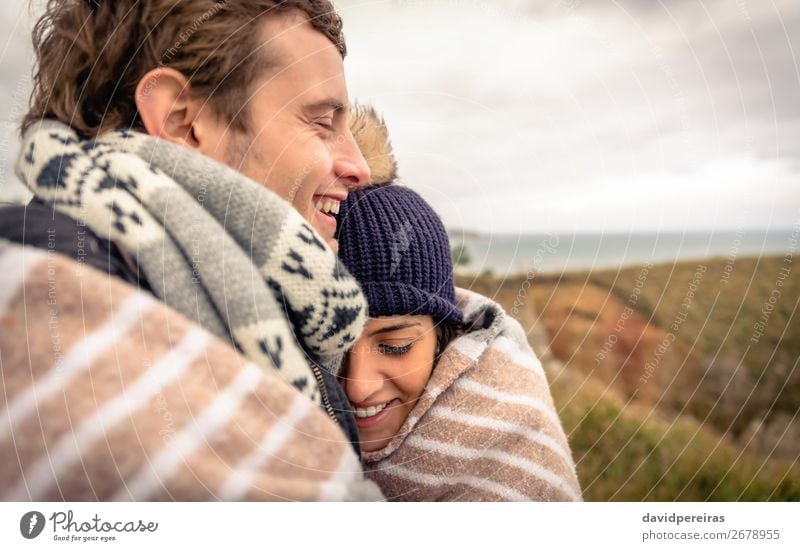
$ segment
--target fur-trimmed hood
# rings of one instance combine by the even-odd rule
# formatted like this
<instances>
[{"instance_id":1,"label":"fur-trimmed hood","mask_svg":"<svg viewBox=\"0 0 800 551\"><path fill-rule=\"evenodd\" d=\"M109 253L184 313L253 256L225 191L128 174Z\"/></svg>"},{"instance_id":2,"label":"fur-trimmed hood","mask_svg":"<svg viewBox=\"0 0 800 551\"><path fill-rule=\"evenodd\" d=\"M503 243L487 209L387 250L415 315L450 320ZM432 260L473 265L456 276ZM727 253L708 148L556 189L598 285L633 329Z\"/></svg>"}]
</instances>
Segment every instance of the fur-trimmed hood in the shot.
<instances>
[{"instance_id":1,"label":"fur-trimmed hood","mask_svg":"<svg viewBox=\"0 0 800 551\"><path fill-rule=\"evenodd\" d=\"M394 182L397 178L397 163L392 150L387 128L383 119L374 108L368 105L361 105L357 104L352 107L349 124L350 129L361 152L367 162L371 172L370 186Z\"/></svg>"}]
</instances>

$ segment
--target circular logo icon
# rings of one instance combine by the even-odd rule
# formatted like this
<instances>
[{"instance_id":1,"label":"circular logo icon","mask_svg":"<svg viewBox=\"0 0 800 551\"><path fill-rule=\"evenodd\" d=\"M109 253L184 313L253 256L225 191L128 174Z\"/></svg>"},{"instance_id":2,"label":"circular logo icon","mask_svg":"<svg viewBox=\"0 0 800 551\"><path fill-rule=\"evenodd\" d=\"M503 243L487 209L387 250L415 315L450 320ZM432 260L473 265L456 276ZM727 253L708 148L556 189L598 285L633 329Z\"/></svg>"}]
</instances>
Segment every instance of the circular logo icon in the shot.
<instances>
[{"instance_id":1,"label":"circular logo icon","mask_svg":"<svg viewBox=\"0 0 800 551\"><path fill-rule=\"evenodd\" d=\"M23 537L27 539L32 539L37 537L41 533L45 526L45 518L43 514L37 511L30 511L22 516L20 520L20 531Z\"/></svg>"}]
</instances>

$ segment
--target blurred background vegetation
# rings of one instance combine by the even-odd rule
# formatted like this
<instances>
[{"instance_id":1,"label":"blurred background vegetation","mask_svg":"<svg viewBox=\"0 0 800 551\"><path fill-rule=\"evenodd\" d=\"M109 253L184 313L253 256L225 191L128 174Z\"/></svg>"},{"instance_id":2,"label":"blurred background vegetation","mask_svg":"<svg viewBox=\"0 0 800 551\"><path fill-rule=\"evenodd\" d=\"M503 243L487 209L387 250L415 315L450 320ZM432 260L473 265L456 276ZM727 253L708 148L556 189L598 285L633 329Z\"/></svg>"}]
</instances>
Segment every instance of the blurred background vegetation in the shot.
<instances>
[{"instance_id":1,"label":"blurred background vegetation","mask_svg":"<svg viewBox=\"0 0 800 551\"><path fill-rule=\"evenodd\" d=\"M586 500L732 501L800 500L800 321L796 315L800 293L800 270L793 269L790 257L722 258L600 270L504 278L459 274L457 284L495 298L522 323L549 376L554 397L570 441Z\"/></svg>"}]
</instances>

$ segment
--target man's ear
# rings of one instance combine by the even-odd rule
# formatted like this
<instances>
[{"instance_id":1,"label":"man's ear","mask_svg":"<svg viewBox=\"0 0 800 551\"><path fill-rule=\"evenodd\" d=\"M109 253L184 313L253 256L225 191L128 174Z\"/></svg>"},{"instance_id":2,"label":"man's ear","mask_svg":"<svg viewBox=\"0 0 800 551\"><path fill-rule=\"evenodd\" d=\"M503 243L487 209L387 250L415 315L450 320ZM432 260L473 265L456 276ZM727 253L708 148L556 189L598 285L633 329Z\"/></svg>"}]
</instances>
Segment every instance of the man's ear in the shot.
<instances>
[{"instance_id":1,"label":"man's ear","mask_svg":"<svg viewBox=\"0 0 800 551\"><path fill-rule=\"evenodd\" d=\"M139 82L136 89L135 100L139 115L148 134L194 149L199 149L201 145L199 137L203 134L198 129L200 111L204 103L202 99L193 97L188 79L176 69L162 67L149 71Z\"/></svg>"}]
</instances>

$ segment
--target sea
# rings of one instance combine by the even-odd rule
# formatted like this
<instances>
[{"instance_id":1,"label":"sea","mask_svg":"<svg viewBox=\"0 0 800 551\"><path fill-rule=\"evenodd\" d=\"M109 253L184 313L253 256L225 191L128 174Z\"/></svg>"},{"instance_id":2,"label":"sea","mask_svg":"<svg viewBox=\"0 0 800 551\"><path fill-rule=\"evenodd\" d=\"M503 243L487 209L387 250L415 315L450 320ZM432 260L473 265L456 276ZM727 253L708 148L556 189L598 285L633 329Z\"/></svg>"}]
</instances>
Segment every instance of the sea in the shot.
<instances>
[{"instance_id":1,"label":"sea","mask_svg":"<svg viewBox=\"0 0 800 551\"><path fill-rule=\"evenodd\" d=\"M800 245L800 227L783 229L689 232L595 233L560 234L551 233L513 235L501 234L488 235L461 231L449 231L458 271L469 273L489 273L500 276L531 272L554 274L578 270L613 268L650 263L660 263L717 257L732 258L751 256L780 256L796 254Z\"/></svg>"}]
</instances>

